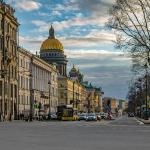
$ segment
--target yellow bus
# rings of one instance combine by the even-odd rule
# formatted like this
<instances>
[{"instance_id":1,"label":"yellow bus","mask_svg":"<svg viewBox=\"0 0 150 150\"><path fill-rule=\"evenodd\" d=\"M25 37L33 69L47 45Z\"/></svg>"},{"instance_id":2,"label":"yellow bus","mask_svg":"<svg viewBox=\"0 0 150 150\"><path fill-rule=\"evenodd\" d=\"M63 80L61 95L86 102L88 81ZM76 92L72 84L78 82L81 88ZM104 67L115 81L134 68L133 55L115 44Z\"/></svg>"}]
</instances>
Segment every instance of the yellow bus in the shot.
<instances>
[{"instance_id":1,"label":"yellow bus","mask_svg":"<svg viewBox=\"0 0 150 150\"><path fill-rule=\"evenodd\" d=\"M58 106L57 109L57 116L59 120L66 121L74 121L78 120L78 116L76 115L76 111L71 107L73 106L67 105L61 105L63 106Z\"/></svg>"}]
</instances>

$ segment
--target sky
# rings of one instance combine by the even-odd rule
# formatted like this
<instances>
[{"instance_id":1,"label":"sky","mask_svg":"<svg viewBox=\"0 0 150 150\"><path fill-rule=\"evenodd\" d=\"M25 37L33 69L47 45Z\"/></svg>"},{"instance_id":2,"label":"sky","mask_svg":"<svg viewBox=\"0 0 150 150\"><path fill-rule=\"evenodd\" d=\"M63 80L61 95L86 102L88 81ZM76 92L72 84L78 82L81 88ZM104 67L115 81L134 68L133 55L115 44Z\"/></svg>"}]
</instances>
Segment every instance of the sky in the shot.
<instances>
[{"instance_id":1,"label":"sky","mask_svg":"<svg viewBox=\"0 0 150 150\"><path fill-rule=\"evenodd\" d=\"M15 14L20 24L20 31L19 36L20 46L21 46L34 53L40 51L40 47L42 43L48 37L48 33L51 23L55 30L55 34L56 38L60 40L63 45L67 56L69 61L68 64L68 71L74 63L80 70L84 75L84 79L89 81L94 85L102 88L104 92L104 96L108 96L120 99L125 99L127 94L128 88L128 84L131 78L131 73L130 69L131 65L131 60L120 50L116 49L114 43L116 39L115 31L106 28L106 24L108 20L109 16L108 12L109 8L114 4L114 0L6 0L4 1L12 5L16 10Z\"/></svg>"}]
</instances>

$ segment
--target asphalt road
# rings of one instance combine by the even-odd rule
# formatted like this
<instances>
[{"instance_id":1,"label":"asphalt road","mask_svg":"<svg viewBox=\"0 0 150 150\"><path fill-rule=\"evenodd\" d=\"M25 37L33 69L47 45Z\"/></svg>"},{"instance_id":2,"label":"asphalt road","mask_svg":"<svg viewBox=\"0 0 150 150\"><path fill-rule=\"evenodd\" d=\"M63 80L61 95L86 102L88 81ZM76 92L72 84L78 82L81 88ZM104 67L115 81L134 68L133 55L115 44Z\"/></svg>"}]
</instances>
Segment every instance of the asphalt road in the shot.
<instances>
[{"instance_id":1,"label":"asphalt road","mask_svg":"<svg viewBox=\"0 0 150 150\"><path fill-rule=\"evenodd\" d=\"M142 150L150 150L150 126L143 125L134 118L123 117L112 121L90 122L79 121L75 122L30 122L32 123L22 122L0 123L0 150Z\"/></svg>"}]
</instances>

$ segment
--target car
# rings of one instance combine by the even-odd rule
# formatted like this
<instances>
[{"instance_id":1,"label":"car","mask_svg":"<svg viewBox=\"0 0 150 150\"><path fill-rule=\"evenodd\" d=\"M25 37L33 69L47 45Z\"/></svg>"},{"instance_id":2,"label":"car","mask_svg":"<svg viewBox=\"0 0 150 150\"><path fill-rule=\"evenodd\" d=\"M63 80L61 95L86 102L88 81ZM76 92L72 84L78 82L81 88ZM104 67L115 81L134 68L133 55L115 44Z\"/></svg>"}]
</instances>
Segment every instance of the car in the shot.
<instances>
[{"instance_id":1,"label":"car","mask_svg":"<svg viewBox=\"0 0 150 150\"><path fill-rule=\"evenodd\" d=\"M50 117L52 121L53 120L57 120L57 114L55 113L51 113Z\"/></svg>"},{"instance_id":2,"label":"car","mask_svg":"<svg viewBox=\"0 0 150 150\"><path fill-rule=\"evenodd\" d=\"M107 119L107 113L101 112L100 113L101 119Z\"/></svg>"},{"instance_id":3,"label":"car","mask_svg":"<svg viewBox=\"0 0 150 150\"><path fill-rule=\"evenodd\" d=\"M80 113L82 114L78 114L79 120L78 118L79 122L81 120L86 120L86 113Z\"/></svg>"},{"instance_id":4,"label":"car","mask_svg":"<svg viewBox=\"0 0 150 150\"><path fill-rule=\"evenodd\" d=\"M150 116L150 111L148 111L144 110L141 114L141 118L146 119L144 118L149 118Z\"/></svg>"},{"instance_id":5,"label":"car","mask_svg":"<svg viewBox=\"0 0 150 150\"><path fill-rule=\"evenodd\" d=\"M97 121L97 117L95 113L88 113L86 116L86 121Z\"/></svg>"},{"instance_id":6,"label":"car","mask_svg":"<svg viewBox=\"0 0 150 150\"><path fill-rule=\"evenodd\" d=\"M128 117L134 117L134 113L130 112L128 113Z\"/></svg>"},{"instance_id":7,"label":"car","mask_svg":"<svg viewBox=\"0 0 150 150\"><path fill-rule=\"evenodd\" d=\"M101 120L101 116L100 113L96 113L97 119L98 120L100 121Z\"/></svg>"}]
</instances>

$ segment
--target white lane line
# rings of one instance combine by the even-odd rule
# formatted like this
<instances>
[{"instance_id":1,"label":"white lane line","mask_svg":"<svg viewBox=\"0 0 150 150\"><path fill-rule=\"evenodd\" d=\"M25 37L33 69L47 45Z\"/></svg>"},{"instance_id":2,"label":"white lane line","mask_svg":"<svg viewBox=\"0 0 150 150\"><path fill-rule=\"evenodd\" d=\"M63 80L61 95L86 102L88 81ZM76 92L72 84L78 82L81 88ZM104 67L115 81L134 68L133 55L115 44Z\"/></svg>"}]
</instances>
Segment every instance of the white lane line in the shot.
<instances>
[{"instance_id":1,"label":"white lane line","mask_svg":"<svg viewBox=\"0 0 150 150\"><path fill-rule=\"evenodd\" d=\"M140 125L143 125L144 123L140 121L136 118L134 118L136 122Z\"/></svg>"}]
</instances>

